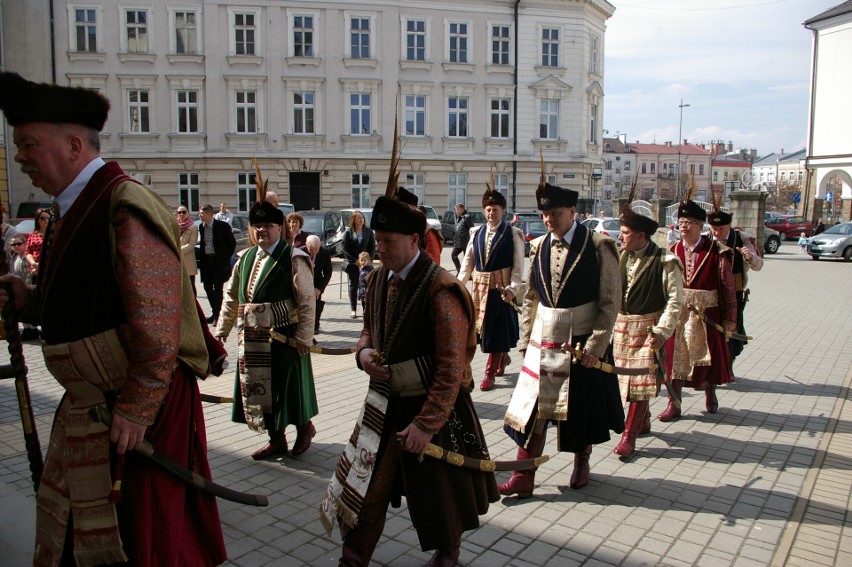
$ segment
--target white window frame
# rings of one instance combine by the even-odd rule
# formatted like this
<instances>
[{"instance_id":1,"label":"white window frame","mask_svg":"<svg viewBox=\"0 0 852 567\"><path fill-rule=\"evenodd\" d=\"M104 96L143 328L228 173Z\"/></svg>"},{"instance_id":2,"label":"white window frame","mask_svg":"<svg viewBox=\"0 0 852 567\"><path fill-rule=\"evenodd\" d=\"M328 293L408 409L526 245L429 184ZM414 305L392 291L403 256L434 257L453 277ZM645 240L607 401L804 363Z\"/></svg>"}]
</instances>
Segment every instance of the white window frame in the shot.
<instances>
[{"instance_id":1,"label":"white window frame","mask_svg":"<svg viewBox=\"0 0 852 567\"><path fill-rule=\"evenodd\" d=\"M372 136L374 132L378 131L380 127L378 110L381 81L377 80L359 80L341 79L343 86L345 116L344 119L344 136ZM366 134L359 133L357 134L352 134L350 94L366 94L370 95L370 110L371 126L370 131Z\"/></svg>"},{"instance_id":2,"label":"white window frame","mask_svg":"<svg viewBox=\"0 0 852 567\"><path fill-rule=\"evenodd\" d=\"M312 135L316 134L316 92L312 90L307 90L303 91L294 91L288 94L289 99L292 106L293 135ZM302 95L302 102L298 103L295 98ZM310 96L310 102L307 102L307 96ZM300 120L298 116L300 111L302 114Z\"/></svg>"},{"instance_id":3,"label":"white window frame","mask_svg":"<svg viewBox=\"0 0 852 567\"><path fill-rule=\"evenodd\" d=\"M543 25L539 27L538 39L539 51L539 57L538 62L541 67L560 68L561 64L562 54L561 44L562 40L562 29L558 26L545 26ZM545 55L544 51L545 45L551 46L555 46L556 51L555 58L555 65L552 61L554 57L553 53L548 52L548 61L544 62ZM550 32L556 32L559 37L555 40L551 37L544 39L545 31Z\"/></svg>"},{"instance_id":4,"label":"white window frame","mask_svg":"<svg viewBox=\"0 0 852 567\"><path fill-rule=\"evenodd\" d=\"M370 172L353 172L350 178L351 180L350 189L352 208L358 209L371 207L371 185L372 177Z\"/></svg>"},{"instance_id":5,"label":"white window frame","mask_svg":"<svg viewBox=\"0 0 852 567\"><path fill-rule=\"evenodd\" d=\"M468 186L467 179L467 174L463 173L448 173L448 203L447 208L452 209L456 203L464 203L467 207L467 190Z\"/></svg>"},{"instance_id":6,"label":"white window frame","mask_svg":"<svg viewBox=\"0 0 852 567\"><path fill-rule=\"evenodd\" d=\"M405 188L414 194L418 197L418 202L425 205L425 173L419 172L410 172L405 174Z\"/></svg>"},{"instance_id":7,"label":"white window frame","mask_svg":"<svg viewBox=\"0 0 852 567\"><path fill-rule=\"evenodd\" d=\"M401 47L401 60L407 62L426 62L430 60L430 17L401 16L401 36L403 40ZM410 35L423 38L423 59L409 58L408 53L408 39ZM424 27L423 32L415 31L410 31L408 28L409 23L422 23ZM419 47L414 48L419 50Z\"/></svg>"},{"instance_id":8,"label":"white window frame","mask_svg":"<svg viewBox=\"0 0 852 567\"><path fill-rule=\"evenodd\" d=\"M200 91L197 89L179 89L175 91L175 108L176 112L175 121L175 127L174 132L182 134L197 134L202 131L201 124L201 112ZM188 96L194 94L196 99L195 101L187 100L181 101L181 96L186 95ZM186 114L186 130L181 130L181 117ZM195 128L190 127L193 117L195 122Z\"/></svg>"},{"instance_id":9,"label":"white window frame","mask_svg":"<svg viewBox=\"0 0 852 567\"><path fill-rule=\"evenodd\" d=\"M346 106L349 119L348 120L349 128L347 134L353 136L370 136L374 130L376 130L374 123L375 114L373 109L375 108L374 97L372 93L368 92L351 91L347 95ZM356 111L359 117L359 125L356 131L352 118ZM363 116L366 111L369 123L366 129L368 131L363 131ZM369 97L367 106L363 105L363 97ZM353 104L352 97L358 97L357 103Z\"/></svg>"},{"instance_id":10,"label":"white window frame","mask_svg":"<svg viewBox=\"0 0 852 567\"><path fill-rule=\"evenodd\" d=\"M470 97L462 95L453 95L446 98L446 115L447 119L446 126L446 136L450 138L470 138ZM456 133L451 132L454 125L456 129ZM453 100L456 102L456 106L452 107Z\"/></svg>"},{"instance_id":11,"label":"white window frame","mask_svg":"<svg viewBox=\"0 0 852 567\"><path fill-rule=\"evenodd\" d=\"M177 172L178 199L179 205L185 206L191 214L196 213L200 210L200 191L199 172Z\"/></svg>"},{"instance_id":12,"label":"white window frame","mask_svg":"<svg viewBox=\"0 0 852 567\"><path fill-rule=\"evenodd\" d=\"M151 45L153 36L152 21L153 20L152 9L146 6L128 6L120 8L120 31L121 53L144 54L152 53ZM146 36L146 45L144 50L140 49L130 50L130 30L132 26L135 29L144 29ZM144 25L136 23L131 25L127 21L128 15L133 12L138 13L144 13L146 21Z\"/></svg>"},{"instance_id":13,"label":"white window frame","mask_svg":"<svg viewBox=\"0 0 852 567\"><path fill-rule=\"evenodd\" d=\"M249 212L251 207L257 199L256 172L252 171L241 171L236 173L235 183L237 199L237 206L238 212L245 213Z\"/></svg>"},{"instance_id":14,"label":"white window frame","mask_svg":"<svg viewBox=\"0 0 852 567\"><path fill-rule=\"evenodd\" d=\"M287 131L291 134L299 136L315 136L322 132L322 96L324 79L320 78L284 78L286 95L285 100L287 121L288 119ZM303 134L295 132L294 94L300 92L312 92L314 96L314 101L313 106L314 112L313 116L314 132L310 134Z\"/></svg>"},{"instance_id":15,"label":"white window frame","mask_svg":"<svg viewBox=\"0 0 852 567\"><path fill-rule=\"evenodd\" d=\"M235 113L234 118L235 132L241 134L258 134L258 122L257 118L258 110L258 100L257 91L253 89L239 89L234 92L235 97L233 101Z\"/></svg>"},{"instance_id":16,"label":"white window frame","mask_svg":"<svg viewBox=\"0 0 852 567\"><path fill-rule=\"evenodd\" d=\"M495 173L493 177L494 179L494 189L503 195L508 204L509 201L509 191L510 187L509 180L510 177L509 174L503 173Z\"/></svg>"},{"instance_id":17,"label":"white window frame","mask_svg":"<svg viewBox=\"0 0 852 567\"><path fill-rule=\"evenodd\" d=\"M600 36L593 33L590 36L589 65L589 73L591 74L600 76L600 61L599 57L600 51L599 47L600 45Z\"/></svg>"},{"instance_id":18,"label":"white window frame","mask_svg":"<svg viewBox=\"0 0 852 567\"><path fill-rule=\"evenodd\" d=\"M560 100L556 98L537 98L538 107L538 111L537 115L538 119L538 139L545 140L559 140L560 108ZM541 135L541 128L544 122L545 117L547 117L547 127L548 129L546 137ZM542 108L546 102L548 108ZM552 126L555 132L550 132ZM555 111L553 107L555 104ZM551 119L553 122L551 125Z\"/></svg>"},{"instance_id":19,"label":"white window frame","mask_svg":"<svg viewBox=\"0 0 852 567\"><path fill-rule=\"evenodd\" d=\"M258 57L262 56L262 29L261 25L263 21L261 8L243 7L245 8L227 7L228 19L229 41L228 51L231 56L246 57ZM237 53L237 40L236 15L250 15L254 16L254 38L253 42L254 48L254 53Z\"/></svg>"},{"instance_id":20,"label":"white window frame","mask_svg":"<svg viewBox=\"0 0 852 567\"><path fill-rule=\"evenodd\" d=\"M153 108L151 92L148 88L131 88L125 90L125 102L127 113L125 117L127 128L126 132L136 134L147 134L152 132L152 120ZM137 118L134 118L134 110L136 111ZM138 100L132 100L135 95Z\"/></svg>"},{"instance_id":21,"label":"white window frame","mask_svg":"<svg viewBox=\"0 0 852 567\"><path fill-rule=\"evenodd\" d=\"M470 20L446 19L444 24L445 28L444 40L445 42L445 52L444 57L446 62L453 64L472 64L472 54L473 22ZM466 26L466 30L464 34L459 33L457 37L463 37L465 41L465 46L463 50L464 55L463 59L458 59L454 60L451 56L452 52L451 47L453 34L452 27L460 25ZM461 49L457 47L457 50Z\"/></svg>"},{"instance_id":22,"label":"white window frame","mask_svg":"<svg viewBox=\"0 0 852 567\"><path fill-rule=\"evenodd\" d=\"M203 34L202 11L200 7L193 7L171 6L168 8L169 18L169 53L176 55L196 56L203 54ZM178 28L177 19L177 14L187 14L191 13L195 15L195 49L182 52L178 52L177 32Z\"/></svg>"},{"instance_id":23,"label":"white window frame","mask_svg":"<svg viewBox=\"0 0 852 567\"><path fill-rule=\"evenodd\" d=\"M84 4L73 4L67 6L68 14L69 38L69 51L71 52L84 54L101 52L103 38L102 22L103 18L102 7L98 5ZM94 24L95 32L95 44L94 49L80 50L77 43L77 32L76 10L95 11L95 20Z\"/></svg>"},{"instance_id":24,"label":"white window frame","mask_svg":"<svg viewBox=\"0 0 852 567\"><path fill-rule=\"evenodd\" d=\"M597 143L598 139L599 110L599 104L595 101L590 103L589 108L589 122L590 126L589 139L590 143Z\"/></svg>"},{"instance_id":25,"label":"white window frame","mask_svg":"<svg viewBox=\"0 0 852 567\"><path fill-rule=\"evenodd\" d=\"M376 14L372 13L350 12L347 11L344 18L345 24L346 50L343 59L370 60L376 59L377 41L379 34L377 27L377 23ZM352 21L356 19L359 20L368 20L369 30L368 36L369 40L369 47L367 57L360 56L360 52L358 57L353 57L352 52Z\"/></svg>"},{"instance_id":26,"label":"white window frame","mask_svg":"<svg viewBox=\"0 0 852 567\"><path fill-rule=\"evenodd\" d=\"M119 79L121 84L123 107L123 121L124 133L133 134L150 134L156 131L155 91L157 76L120 76ZM130 91L146 91L148 100L143 104L139 102L139 108L148 108L148 129L144 131L132 131Z\"/></svg>"},{"instance_id":27,"label":"white window frame","mask_svg":"<svg viewBox=\"0 0 852 567\"><path fill-rule=\"evenodd\" d=\"M511 139L512 135L512 99L508 97L491 96L488 100L488 136L493 139ZM496 136L494 130L494 118L497 117L498 123L498 130L502 130L502 124L505 120L506 131L506 135L503 135L498 131ZM494 109L494 103L506 102L507 109L500 108Z\"/></svg>"},{"instance_id":28,"label":"white window frame","mask_svg":"<svg viewBox=\"0 0 852 567\"><path fill-rule=\"evenodd\" d=\"M490 65L504 65L508 66L513 64L513 44L514 40L513 33L513 26L508 23L501 22L499 23L488 23L488 60ZM495 55L503 52L495 50L495 43L505 44L505 50L506 61L494 61ZM495 38L494 31L498 28L505 28L508 32L508 36L504 38L502 36Z\"/></svg>"},{"instance_id":29,"label":"white window frame","mask_svg":"<svg viewBox=\"0 0 852 567\"><path fill-rule=\"evenodd\" d=\"M264 100L265 96L265 77L258 76L254 77L234 76L230 77L226 76L225 78L228 84L228 92L229 134L246 135L254 135L261 134L265 132ZM237 92L245 92L250 91L255 92L255 120L256 130L253 132L239 132L237 129Z\"/></svg>"},{"instance_id":30,"label":"white window frame","mask_svg":"<svg viewBox=\"0 0 852 567\"><path fill-rule=\"evenodd\" d=\"M289 11L287 15L288 21L288 25L287 29L291 31L288 40L288 53L290 57L307 58L316 58L320 56L319 50L320 44L320 33L321 29L320 22L320 12L314 11L299 10L297 11ZM312 36L311 49L311 54L296 55L296 40L295 36L296 28L296 18L305 18L307 17L312 18L313 26L311 29Z\"/></svg>"},{"instance_id":31,"label":"white window frame","mask_svg":"<svg viewBox=\"0 0 852 567\"><path fill-rule=\"evenodd\" d=\"M418 94L409 94L403 95L403 124L402 135L414 137L425 137L429 135L429 118L428 113L429 99L429 95L424 93ZM423 133L416 132L417 116L421 114L423 117ZM408 119L410 114L414 116L413 124L415 125L414 131L409 132L408 127ZM423 106L421 107L415 103L421 98L423 99ZM409 105L409 97L413 98L414 105Z\"/></svg>"}]
</instances>

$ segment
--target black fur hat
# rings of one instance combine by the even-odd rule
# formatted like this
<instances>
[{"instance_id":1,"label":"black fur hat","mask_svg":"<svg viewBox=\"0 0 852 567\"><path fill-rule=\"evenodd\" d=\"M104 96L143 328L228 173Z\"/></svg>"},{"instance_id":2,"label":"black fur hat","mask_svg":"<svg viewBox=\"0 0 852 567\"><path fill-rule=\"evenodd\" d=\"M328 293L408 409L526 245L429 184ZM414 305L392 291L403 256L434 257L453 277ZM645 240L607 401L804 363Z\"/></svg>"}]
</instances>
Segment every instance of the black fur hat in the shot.
<instances>
[{"instance_id":1,"label":"black fur hat","mask_svg":"<svg viewBox=\"0 0 852 567\"><path fill-rule=\"evenodd\" d=\"M31 82L12 72L0 72L0 108L4 113L9 124L13 126L37 122L80 124L98 131L103 129L110 107L109 101L97 92L88 89Z\"/></svg>"},{"instance_id":2,"label":"black fur hat","mask_svg":"<svg viewBox=\"0 0 852 567\"><path fill-rule=\"evenodd\" d=\"M545 210L558 207L573 207L577 204L579 192L547 183L539 185L536 191L536 196L537 206L539 210Z\"/></svg>"},{"instance_id":3,"label":"black fur hat","mask_svg":"<svg viewBox=\"0 0 852 567\"><path fill-rule=\"evenodd\" d=\"M703 223L706 221L707 217L706 211L692 200L687 200L679 204L678 211L678 218L689 218L697 220Z\"/></svg>"},{"instance_id":4,"label":"black fur hat","mask_svg":"<svg viewBox=\"0 0 852 567\"><path fill-rule=\"evenodd\" d=\"M636 212L629 203L623 206L619 218L621 224L634 231L645 233L650 238L656 231L659 225L654 219Z\"/></svg>"}]
</instances>

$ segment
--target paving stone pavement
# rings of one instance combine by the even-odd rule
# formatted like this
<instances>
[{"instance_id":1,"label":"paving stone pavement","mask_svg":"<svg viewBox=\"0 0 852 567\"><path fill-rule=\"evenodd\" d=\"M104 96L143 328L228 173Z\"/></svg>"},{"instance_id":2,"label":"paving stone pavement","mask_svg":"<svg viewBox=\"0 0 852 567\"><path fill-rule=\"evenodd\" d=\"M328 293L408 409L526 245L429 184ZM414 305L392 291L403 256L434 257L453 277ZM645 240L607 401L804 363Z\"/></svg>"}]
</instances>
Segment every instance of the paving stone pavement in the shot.
<instances>
[{"instance_id":1,"label":"paving stone pavement","mask_svg":"<svg viewBox=\"0 0 852 567\"><path fill-rule=\"evenodd\" d=\"M719 389L720 412L706 415L701 392L684 392L684 417L667 425L654 420L652 434L639 438L637 456L625 464L611 453L618 439L594 448L590 484L579 492L568 488L572 455L557 454L551 438L544 451L554 457L537 471L535 497L524 500L509 497L492 505L480 528L464 535L460 564L481 566L652 565L747 566L852 565L852 519L849 512L852 477L852 405L849 401L852 378L852 308L851 265L799 256L795 244L785 243L778 254L767 258L763 272L751 275L752 298L746 312L747 331L756 337L735 364L736 382ZM218 501L231 566L336 566L340 546L338 534L326 537L316 512L364 397L367 381L350 356L315 356L313 361L321 415L314 420L318 433L310 450L301 456L254 463L249 457L265 438L229 421L230 407L205 403L210 460L215 481L239 490L268 494L270 507L259 509ZM0 383L0 565L29 565L34 531L34 500L12 380ZM515 352L506 374L492 391L472 394L494 459L513 459L516 449L502 431L502 419L522 362ZM404 506L389 512L386 529L374 556L374 565L411 566L426 564L431 554L422 552ZM344 282L336 274L324 297L328 301L317 340L325 346L348 346L358 339L360 320L350 319ZM62 391L45 369L36 343L24 345L41 447L46 447L51 418ZM231 395L234 366L222 376L200 384L203 393ZM473 362L477 382L484 371L485 355L478 353ZM662 398L651 405L655 415L665 407ZM234 357L237 339L232 334L227 346ZM443 265L451 268L448 248L444 250Z\"/></svg>"}]
</instances>

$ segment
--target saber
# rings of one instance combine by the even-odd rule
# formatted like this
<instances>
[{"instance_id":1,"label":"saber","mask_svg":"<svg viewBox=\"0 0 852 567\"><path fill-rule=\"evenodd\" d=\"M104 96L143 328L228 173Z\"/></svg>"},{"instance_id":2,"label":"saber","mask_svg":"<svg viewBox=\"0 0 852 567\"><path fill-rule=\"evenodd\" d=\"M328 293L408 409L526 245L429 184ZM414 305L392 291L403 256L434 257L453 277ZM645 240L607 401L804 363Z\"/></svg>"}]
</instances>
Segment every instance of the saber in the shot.
<instances>
[{"instance_id":1,"label":"saber","mask_svg":"<svg viewBox=\"0 0 852 567\"><path fill-rule=\"evenodd\" d=\"M144 439L134 450L149 459L162 468L176 476L185 482L207 493L232 502L260 507L268 506L267 496L241 492L219 485L195 472L185 468L168 457L157 451L150 441ZM95 406L89 410L89 415L92 420L110 427L113 419L104 406Z\"/></svg>"},{"instance_id":2,"label":"saber","mask_svg":"<svg viewBox=\"0 0 852 567\"><path fill-rule=\"evenodd\" d=\"M200 401L205 402L220 404L230 403L234 403L234 398L230 397L218 396L208 394L200 393Z\"/></svg>"},{"instance_id":3,"label":"saber","mask_svg":"<svg viewBox=\"0 0 852 567\"><path fill-rule=\"evenodd\" d=\"M485 459L477 459L469 457L453 451L449 451L431 443L429 443L424 451L421 455L421 461L423 455L442 461L457 467L476 470L485 472L506 471L517 471L533 469L548 461L550 457L546 455L534 458L509 461L496 461Z\"/></svg>"},{"instance_id":4,"label":"saber","mask_svg":"<svg viewBox=\"0 0 852 567\"><path fill-rule=\"evenodd\" d=\"M3 328L8 345L11 365L0 365L0 379L14 378L30 471L35 491L38 491L41 476L43 469L43 459L37 430L35 424L27 377L28 369L25 363L17 318L14 312L11 285L3 285L9 296L9 300L2 310ZM0 254L5 264L5 254L0 246Z\"/></svg>"},{"instance_id":5,"label":"saber","mask_svg":"<svg viewBox=\"0 0 852 567\"><path fill-rule=\"evenodd\" d=\"M705 315L706 314L690 303L687 308L694 313L709 326L721 333L727 338L742 341L749 341L754 340L752 336L744 335L734 332L728 331L722 326L713 321Z\"/></svg>"},{"instance_id":6,"label":"saber","mask_svg":"<svg viewBox=\"0 0 852 567\"><path fill-rule=\"evenodd\" d=\"M314 345L309 347L309 352L317 354L334 355L346 355L356 353L357 347L335 348L323 347L319 345ZM294 339L270 329L268 332L269 334L269 342L277 341L286 344L295 348L299 346L299 343Z\"/></svg>"},{"instance_id":7,"label":"saber","mask_svg":"<svg viewBox=\"0 0 852 567\"><path fill-rule=\"evenodd\" d=\"M513 297L513 301L505 301L505 297L506 287L497 286L497 288L500 292L502 297L506 303L510 304L511 306L517 314L521 315L522 311L519 306L515 302Z\"/></svg>"},{"instance_id":8,"label":"saber","mask_svg":"<svg viewBox=\"0 0 852 567\"><path fill-rule=\"evenodd\" d=\"M658 374L666 387L669 397L676 408L680 409L681 405L681 399L677 396L669 378L666 374L664 365L660 356L661 354L659 350L652 348L657 367ZM653 337L652 326L648 325L646 329L649 336Z\"/></svg>"},{"instance_id":9,"label":"saber","mask_svg":"<svg viewBox=\"0 0 852 567\"><path fill-rule=\"evenodd\" d=\"M600 360L598 360L592 367L607 373L626 375L642 375L655 373L657 369L656 363L646 368L627 368L616 366ZM574 349L567 343L553 343L553 345L564 353L571 355L574 361L578 363L582 361L583 357L582 349L579 341ZM543 348L549 347L550 343L542 343Z\"/></svg>"}]
</instances>

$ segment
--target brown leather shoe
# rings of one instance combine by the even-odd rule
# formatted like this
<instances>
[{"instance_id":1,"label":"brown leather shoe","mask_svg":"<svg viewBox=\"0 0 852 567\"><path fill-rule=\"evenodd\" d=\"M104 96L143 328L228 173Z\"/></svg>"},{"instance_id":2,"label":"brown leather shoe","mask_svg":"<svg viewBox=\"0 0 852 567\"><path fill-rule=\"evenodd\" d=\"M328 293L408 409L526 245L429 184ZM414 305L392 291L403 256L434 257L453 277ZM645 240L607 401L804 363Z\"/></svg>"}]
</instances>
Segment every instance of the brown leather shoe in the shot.
<instances>
[{"instance_id":1,"label":"brown leather shoe","mask_svg":"<svg viewBox=\"0 0 852 567\"><path fill-rule=\"evenodd\" d=\"M570 481L569 487L576 490L583 488L588 484L590 472L589 460L592 450L592 446L588 445L582 453L574 453L574 467Z\"/></svg>"},{"instance_id":2,"label":"brown leather shoe","mask_svg":"<svg viewBox=\"0 0 852 567\"><path fill-rule=\"evenodd\" d=\"M270 440L265 446L251 454L251 458L255 460L263 460L275 456L287 454L288 448L286 437L283 432L270 432Z\"/></svg>"},{"instance_id":3,"label":"brown leather shoe","mask_svg":"<svg viewBox=\"0 0 852 567\"><path fill-rule=\"evenodd\" d=\"M706 409L708 413L713 414L717 412L719 406L715 391L715 387L712 387L705 389L705 395Z\"/></svg>"},{"instance_id":4,"label":"brown leather shoe","mask_svg":"<svg viewBox=\"0 0 852 567\"><path fill-rule=\"evenodd\" d=\"M436 550L433 556L427 564L427 567L452 567L456 566L460 551L458 545L455 548L448 551Z\"/></svg>"},{"instance_id":5,"label":"brown leather shoe","mask_svg":"<svg viewBox=\"0 0 852 567\"><path fill-rule=\"evenodd\" d=\"M316 429L310 420L306 424L297 427L297 438L292 451L292 456L296 457L306 452L310 446L313 438L316 434Z\"/></svg>"}]
</instances>

